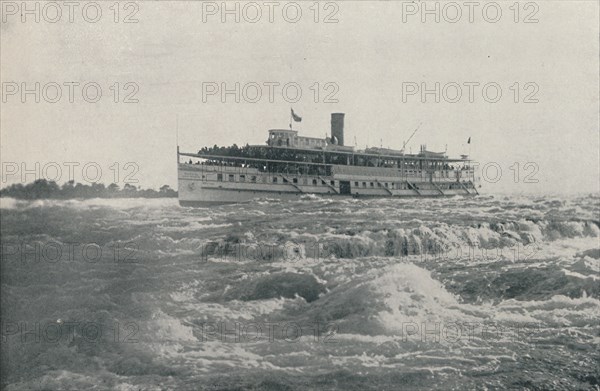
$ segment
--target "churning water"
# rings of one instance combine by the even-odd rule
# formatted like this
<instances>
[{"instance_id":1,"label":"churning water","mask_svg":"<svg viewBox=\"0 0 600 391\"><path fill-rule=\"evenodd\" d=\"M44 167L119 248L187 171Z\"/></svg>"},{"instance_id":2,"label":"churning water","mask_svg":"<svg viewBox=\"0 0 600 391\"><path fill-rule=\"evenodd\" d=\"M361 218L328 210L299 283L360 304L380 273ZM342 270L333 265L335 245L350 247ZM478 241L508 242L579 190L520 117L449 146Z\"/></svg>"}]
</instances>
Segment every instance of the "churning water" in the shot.
<instances>
[{"instance_id":1,"label":"churning water","mask_svg":"<svg viewBox=\"0 0 600 391\"><path fill-rule=\"evenodd\" d=\"M180 208L174 199L145 200L25 201L2 199L2 267L1 273L2 357L2 387L8 389L102 389L135 390L257 389L362 390L435 389L598 389L600 374L599 203L598 197L558 198L480 196L476 198L426 199L333 200L310 197L291 202L260 200L251 204L195 209Z\"/></svg>"}]
</instances>

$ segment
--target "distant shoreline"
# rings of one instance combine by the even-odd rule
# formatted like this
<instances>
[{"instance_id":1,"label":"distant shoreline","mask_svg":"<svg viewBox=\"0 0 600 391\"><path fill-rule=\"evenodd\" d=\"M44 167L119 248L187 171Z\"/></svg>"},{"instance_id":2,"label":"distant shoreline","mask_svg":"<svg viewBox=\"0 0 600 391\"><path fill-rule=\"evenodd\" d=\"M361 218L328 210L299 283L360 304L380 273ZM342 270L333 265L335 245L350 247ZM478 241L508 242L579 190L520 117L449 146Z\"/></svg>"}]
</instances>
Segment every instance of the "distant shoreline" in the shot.
<instances>
[{"instance_id":1,"label":"distant shoreline","mask_svg":"<svg viewBox=\"0 0 600 391\"><path fill-rule=\"evenodd\" d=\"M65 183L61 186L54 182L42 179L26 184L14 184L3 189L0 189L0 198L12 198L22 200L57 199L57 200L102 198L107 199L142 198L152 199L153 198L177 198L178 193L167 185L163 185L159 190L149 189L142 189L126 183L123 188L113 183L107 186L97 183L93 183L89 185L78 183L71 181Z\"/></svg>"}]
</instances>

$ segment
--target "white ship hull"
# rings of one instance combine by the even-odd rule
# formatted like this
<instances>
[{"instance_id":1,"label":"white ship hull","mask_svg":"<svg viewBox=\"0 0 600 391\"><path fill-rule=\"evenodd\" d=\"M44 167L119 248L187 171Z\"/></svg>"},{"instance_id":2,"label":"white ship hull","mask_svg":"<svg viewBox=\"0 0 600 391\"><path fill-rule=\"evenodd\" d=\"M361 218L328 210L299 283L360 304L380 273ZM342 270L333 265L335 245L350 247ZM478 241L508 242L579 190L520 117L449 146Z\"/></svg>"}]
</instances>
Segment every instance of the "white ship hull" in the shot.
<instances>
[{"instance_id":1,"label":"white ship hull","mask_svg":"<svg viewBox=\"0 0 600 391\"><path fill-rule=\"evenodd\" d=\"M352 167L340 167L331 177L311 176L298 176L283 174L259 172L255 169L223 166L209 166L180 163L178 167L178 189L180 206L205 206L234 203L242 203L261 198L272 198L286 200L294 200L308 194L312 194L329 197L381 197L385 198L396 197L436 197L460 195L476 195L477 191L471 181L458 181L454 178L436 178L435 184L426 176L414 177L390 176L389 172L373 169L352 170Z\"/></svg>"}]
</instances>

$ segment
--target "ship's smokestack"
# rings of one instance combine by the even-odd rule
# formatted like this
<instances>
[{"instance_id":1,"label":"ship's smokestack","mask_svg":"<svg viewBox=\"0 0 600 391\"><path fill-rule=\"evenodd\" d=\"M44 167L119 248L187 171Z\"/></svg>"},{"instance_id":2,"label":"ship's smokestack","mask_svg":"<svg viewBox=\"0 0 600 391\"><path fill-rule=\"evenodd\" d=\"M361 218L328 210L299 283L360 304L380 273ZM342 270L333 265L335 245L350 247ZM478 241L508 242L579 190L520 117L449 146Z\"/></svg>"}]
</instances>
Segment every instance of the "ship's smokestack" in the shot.
<instances>
[{"instance_id":1,"label":"ship's smokestack","mask_svg":"<svg viewBox=\"0 0 600 391\"><path fill-rule=\"evenodd\" d=\"M344 145L344 119L345 113L331 113L331 137L336 140L336 144L342 146Z\"/></svg>"}]
</instances>

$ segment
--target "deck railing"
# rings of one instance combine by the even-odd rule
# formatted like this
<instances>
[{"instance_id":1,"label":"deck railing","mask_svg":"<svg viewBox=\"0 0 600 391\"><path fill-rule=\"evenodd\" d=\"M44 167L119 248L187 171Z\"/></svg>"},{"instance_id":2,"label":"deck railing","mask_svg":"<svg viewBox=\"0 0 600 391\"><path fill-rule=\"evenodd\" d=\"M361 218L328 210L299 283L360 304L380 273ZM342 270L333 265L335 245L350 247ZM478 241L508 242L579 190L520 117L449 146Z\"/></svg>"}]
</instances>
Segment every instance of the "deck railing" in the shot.
<instances>
[{"instance_id":1,"label":"deck railing","mask_svg":"<svg viewBox=\"0 0 600 391\"><path fill-rule=\"evenodd\" d=\"M322 176L343 175L370 178L403 178L410 180L441 182L474 181L474 169L462 169L431 171L419 169L404 169L381 167L371 167L336 165L321 165L315 164L307 165L300 163L292 163L288 164L276 163L265 163L268 165L259 165L255 164L247 166L216 164L198 164L182 163L183 167L191 170L205 172L219 172L231 174L248 174L271 173L301 176Z\"/></svg>"},{"instance_id":2,"label":"deck railing","mask_svg":"<svg viewBox=\"0 0 600 391\"><path fill-rule=\"evenodd\" d=\"M474 175L474 169L465 170L461 169L448 170L444 170L429 172L425 170L415 169L406 169L402 170L397 168L373 167L347 166L336 165L332 167L333 174L358 176L367 177L388 177L426 180L430 180L434 182L453 182L459 179L462 181L469 180L473 181Z\"/></svg>"}]
</instances>

